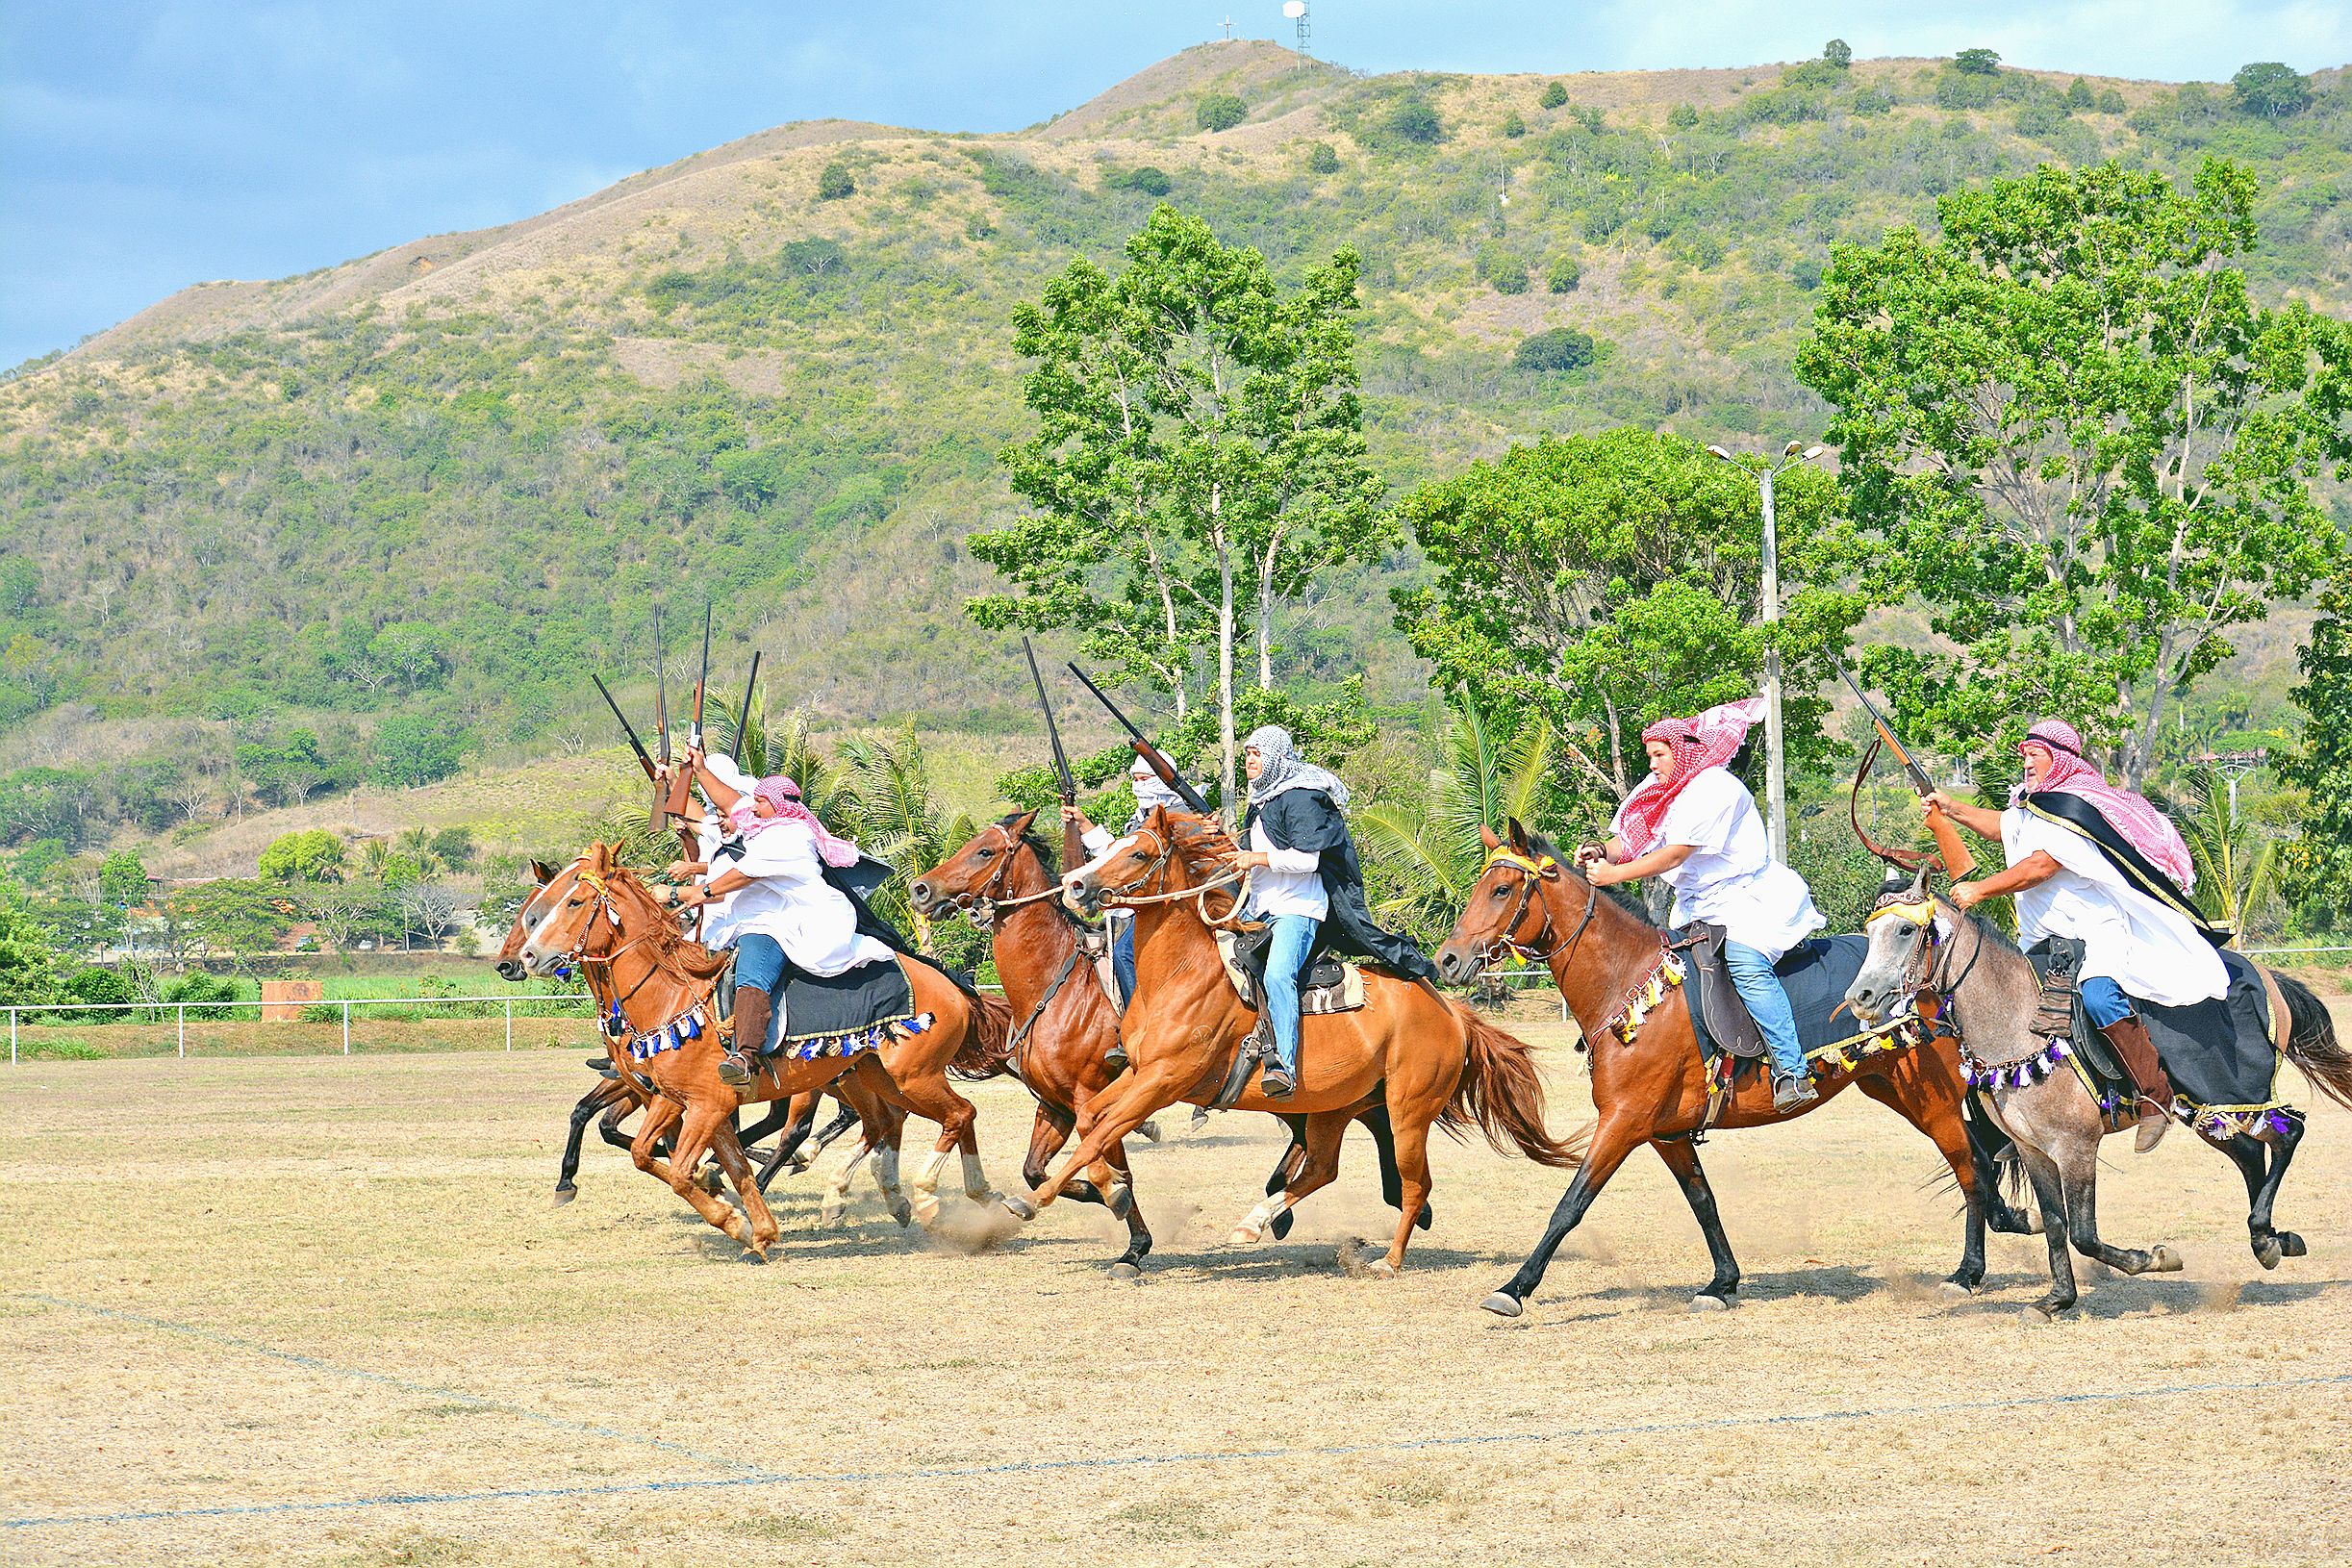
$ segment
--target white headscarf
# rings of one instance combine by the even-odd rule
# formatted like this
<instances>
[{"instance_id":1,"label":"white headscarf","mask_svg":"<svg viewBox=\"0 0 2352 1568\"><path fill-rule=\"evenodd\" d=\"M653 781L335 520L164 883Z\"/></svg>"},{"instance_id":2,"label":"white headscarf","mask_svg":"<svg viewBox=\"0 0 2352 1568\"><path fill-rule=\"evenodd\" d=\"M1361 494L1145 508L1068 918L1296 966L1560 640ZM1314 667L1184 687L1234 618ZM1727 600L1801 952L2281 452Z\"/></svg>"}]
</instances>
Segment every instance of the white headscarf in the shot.
<instances>
[{"instance_id":1,"label":"white headscarf","mask_svg":"<svg viewBox=\"0 0 2352 1568\"><path fill-rule=\"evenodd\" d=\"M1180 810L1189 809L1180 795L1162 780L1146 758L1138 754L1128 768L1128 777L1135 799L1138 818L1145 815L1156 806Z\"/></svg>"},{"instance_id":2,"label":"white headscarf","mask_svg":"<svg viewBox=\"0 0 2352 1568\"><path fill-rule=\"evenodd\" d=\"M1244 750L1257 750L1262 764L1259 776L1249 785L1249 799L1259 806L1277 796L1298 788L1325 792L1342 811L1350 803L1347 786L1332 771L1300 758L1289 731L1279 726L1266 724L1249 734Z\"/></svg>"}]
</instances>

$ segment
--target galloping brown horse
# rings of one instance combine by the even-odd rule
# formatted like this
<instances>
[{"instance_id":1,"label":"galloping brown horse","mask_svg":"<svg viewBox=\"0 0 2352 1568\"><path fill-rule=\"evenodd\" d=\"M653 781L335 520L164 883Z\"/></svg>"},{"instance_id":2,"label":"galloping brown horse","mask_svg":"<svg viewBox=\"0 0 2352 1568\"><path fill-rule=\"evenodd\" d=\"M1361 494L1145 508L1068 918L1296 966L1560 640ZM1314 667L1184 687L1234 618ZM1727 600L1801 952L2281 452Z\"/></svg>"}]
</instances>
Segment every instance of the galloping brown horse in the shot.
<instances>
[{"instance_id":1,"label":"galloping brown horse","mask_svg":"<svg viewBox=\"0 0 2352 1568\"><path fill-rule=\"evenodd\" d=\"M1245 1216L1229 1239L1254 1243L1273 1220L1334 1178L1344 1127L1360 1110L1385 1102L1402 1183L1400 1219L1393 1241L1373 1272L1391 1275L1401 1266L1430 1186L1426 1142L1432 1124L1456 1132L1475 1124L1494 1146L1563 1169L1579 1163L1579 1141L1553 1139L1544 1129L1542 1085L1525 1045L1424 985L1367 971L1363 1009L1305 1018L1298 1092L1277 1101L1249 1087L1234 1103L1240 1109L1305 1114L1305 1157L1284 1187ZM1234 845L1214 819L1155 807L1139 829L1063 879L1064 897L1088 911L1106 904L1134 908L1137 987L1121 1027L1131 1069L1079 1114L1076 1144L1028 1201L1007 1198L1007 1206L1026 1219L1064 1191L1072 1176L1147 1117L1179 1100L1211 1103L1255 1017L1227 981L1204 899L1231 880L1219 868Z\"/></svg>"},{"instance_id":2,"label":"galloping brown horse","mask_svg":"<svg viewBox=\"0 0 2352 1568\"><path fill-rule=\"evenodd\" d=\"M639 1167L666 1182L717 1227L763 1257L779 1233L734 1133L734 1115L743 1103L781 1099L817 1089L853 1073L879 1099L941 1125L934 1156L914 1180L926 1225L936 1216L935 1186L950 1149L962 1151L966 1195L977 1203L996 1196L986 1182L974 1131L974 1109L947 1080L950 1063L974 1068L1000 1057L1009 1015L1003 1004L967 993L943 972L918 960L907 965L915 1010L932 1020L920 1033L891 1030L880 1049L846 1056L765 1057L752 1088L738 1092L718 1077L722 1032L713 1025L640 1060L615 1046L615 1066L653 1098L630 1152ZM714 983L725 960L680 935L674 916L606 845L597 844L562 871L521 949L521 961L535 974L570 965L583 971L605 1017L617 1007L631 1037L649 1037L689 1015L715 1020ZM715 1156L744 1204L744 1216L690 1178L706 1151ZM895 1188L896 1133L875 1127L877 1179ZM674 1127L673 1159L665 1163L653 1150Z\"/></svg>"},{"instance_id":3,"label":"galloping brown horse","mask_svg":"<svg viewBox=\"0 0 2352 1568\"><path fill-rule=\"evenodd\" d=\"M1047 846L1031 831L1036 811L1013 814L987 827L938 866L918 874L909 884L910 898L926 919L962 909L992 933L992 953L1016 1023L1009 1043L1009 1067L1039 1102L1023 1176L1032 1188L1044 1181L1050 1160L1065 1146L1083 1111L1119 1076L1109 1058L1120 1039L1121 1018L1083 952L1077 924L1063 905ZM1070 1182L1068 1193L1077 1201L1100 1202L1126 1223L1130 1243L1111 1272L1133 1277L1153 1243L1134 1197L1123 1140L1112 1140L1090 1179ZM1385 1107L1375 1105L1360 1115L1379 1149L1384 1188L1392 1203L1402 1201ZM1303 1117L1283 1117L1295 1139L1265 1191L1277 1192L1303 1155ZM1419 1223L1426 1228L1430 1215L1425 1202Z\"/></svg>"},{"instance_id":4,"label":"galloping brown horse","mask_svg":"<svg viewBox=\"0 0 2352 1568\"><path fill-rule=\"evenodd\" d=\"M1504 948L1545 960L1584 1038L1598 1117L1584 1162L1559 1201L1537 1247L1511 1279L1480 1304L1502 1317L1520 1316L1555 1252L1627 1155L1646 1144L1668 1165L1704 1231L1714 1266L1714 1279L1690 1302L1694 1309L1728 1306L1741 1279L1692 1137L1707 1124L1707 1076L1681 987L1658 981L1667 953L1658 928L1584 879L1548 842L1512 821L1506 844L1483 829L1489 861L1436 963L1449 980L1473 975ZM2029 1225L1992 1193L1962 1116L1967 1087L1954 1041L1933 1035L1910 1049L1864 1056L1855 1068L1820 1074L1821 1099L1789 1112L1777 1111L1766 1075L1751 1075L1730 1091L1715 1126L1737 1127L1777 1124L1802 1116L1851 1083L1901 1115L1936 1144L1966 1200L1965 1253L1948 1283L1973 1292L1983 1282L1987 1202L1999 1205L1993 1225L2022 1234Z\"/></svg>"}]
</instances>

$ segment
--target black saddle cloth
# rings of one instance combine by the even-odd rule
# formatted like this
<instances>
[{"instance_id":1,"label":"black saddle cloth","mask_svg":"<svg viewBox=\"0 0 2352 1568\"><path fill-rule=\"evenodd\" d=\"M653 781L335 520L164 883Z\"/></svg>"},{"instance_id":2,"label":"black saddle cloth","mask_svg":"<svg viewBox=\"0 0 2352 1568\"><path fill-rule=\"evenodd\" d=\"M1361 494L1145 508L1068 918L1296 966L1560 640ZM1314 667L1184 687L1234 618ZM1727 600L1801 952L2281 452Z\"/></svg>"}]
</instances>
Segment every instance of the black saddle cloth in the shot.
<instances>
[{"instance_id":1,"label":"black saddle cloth","mask_svg":"<svg viewBox=\"0 0 2352 1568\"><path fill-rule=\"evenodd\" d=\"M2279 1058L2274 1046L2268 998L2260 968L2241 953L2224 949L2219 953L2229 976L2226 996L2174 1008L2131 998L2179 1098L2201 1109L2245 1111L2276 1104L2273 1088ZM2074 1045L2103 1087L2128 1095L2137 1091L2105 1037L2090 1022L2078 995L2074 1009ZM2046 974L2053 962L2080 961L2063 949L2081 945L2044 940L2027 954L2039 974Z\"/></svg>"},{"instance_id":2,"label":"black saddle cloth","mask_svg":"<svg viewBox=\"0 0 2352 1568\"><path fill-rule=\"evenodd\" d=\"M834 976L817 976L795 969L788 974L781 1000L774 1010L766 1050L800 1056L838 1054L881 1044L883 1026L910 1023L914 1017L911 986L899 958L864 963Z\"/></svg>"},{"instance_id":3,"label":"black saddle cloth","mask_svg":"<svg viewBox=\"0 0 2352 1568\"><path fill-rule=\"evenodd\" d=\"M1813 936L1785 952L1774 967L1789 998L1801 1049L1808 1054L1844 1043L1865 1032L1842 1006L1847 990L1861 968L1868 949L1868 939L1859 935ZM1719 946L1712 954L1711 965L1721 976L1719 984L1707 984L1707 975L1697 963L1686 963L1683 986L1686 1003L1703 1052L1710 1056L1727 1051L1746 1058L1763 1054L1762 1035L1722 968ZM1685 959L1692 953L1681 944L1690 927L1671 933Z\"/></svg>"}]
</instances>

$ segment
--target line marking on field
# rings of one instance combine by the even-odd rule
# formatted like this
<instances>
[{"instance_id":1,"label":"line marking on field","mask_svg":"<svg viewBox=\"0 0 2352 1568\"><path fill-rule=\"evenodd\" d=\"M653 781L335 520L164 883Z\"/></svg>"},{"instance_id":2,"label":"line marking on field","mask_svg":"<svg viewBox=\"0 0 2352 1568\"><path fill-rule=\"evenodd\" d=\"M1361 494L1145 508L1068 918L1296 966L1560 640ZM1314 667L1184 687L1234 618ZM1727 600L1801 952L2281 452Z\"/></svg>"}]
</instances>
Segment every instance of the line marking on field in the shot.
<instances>
[{"instance_id":1,"label":"line marking on field","mask_svg":"<svg viewBox=\"0 0 2352 1568\"><path fill-rule=\"evenodd\" d=\"M748 1479L766 1479L773 1474L765 1468L640 1433L571 1420L449 1387L419 1382L391 1375L344 1365L200 1327L36 1292L19 1292L16 1298L189 1338L288 1363L310 1371L364 1381L509 1415L558 1430L646 1447L742 1473Z\"/></svg>"},{"instance_id":2,"label":"line marking on field","mask_svg":"<svg viewBox=\"0 0 2352 1568\"><path fill-rule=\"evenodd\" d=\"M391 1493L350 1498L10 1518L0 1522L10 1530L125 1525L215 1518L515 1502L600 1498L771 1486L865 1485L1236 1462L1405 1454L1437 1450L1543 1445L1612 1437L1668 1435L1715 1430L1824 1425L1874 1419L1997 1412L2019 1409L2352 1385L2352 1372L2329 1376L1955 1401L1761 1415L1736 1416L1391 1440L1382 1442L1130 1454L856 1472L793 1474L765 1472L728 1477L579 1485L551 1485L432 1493ZM200 1338L221 1338L197 1329Z\"/></svg>"}]
</instances>

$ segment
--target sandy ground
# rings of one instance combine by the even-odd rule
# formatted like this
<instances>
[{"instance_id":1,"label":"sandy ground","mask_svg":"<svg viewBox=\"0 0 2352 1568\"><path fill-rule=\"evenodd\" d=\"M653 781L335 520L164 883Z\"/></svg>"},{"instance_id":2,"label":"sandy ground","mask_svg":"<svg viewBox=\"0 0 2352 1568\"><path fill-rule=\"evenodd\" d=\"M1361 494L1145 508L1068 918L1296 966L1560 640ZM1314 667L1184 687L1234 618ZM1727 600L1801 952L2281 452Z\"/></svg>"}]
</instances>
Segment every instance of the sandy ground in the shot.
<instances>
[{"instance_id":1,"label":"sandy ground","mask_svg":"<svg viewBox=\"0 0 2352 1568\"><path fill-rule=\"evenodd\" d=\"M1146 1211L1161 1241L1144 1284L1111 1283L1102 1212L1063 1205L1009 1237L956 1201L957 1242L901 1233L863 1186L846 1229L815 1232L815 1182L777 1186L786 1243L759 1269L612 1151L592 1147L575 1205L547 1206L563 1111L588 1078L571 1051L381 1057L30 1063L0 1077L0 1553L6 1562L699 1563L749 1557L847 1563L1671 1562L2339 1562L2351 1558L2352 1116L2320 1110L2279 1210L2313 1252L2265 1276L2244 1246L2242 1190L2222 1159L2179 1133L2145 1159L2115 1139L2100 1211L2112 1237L2181 1247L2186 1274L2093 1280L2079 1317L2036 1328L2017 1310L2041 1285L2040 1241L1995 1237L1993 1288L1969 1301L1935 1289L1957 1257L1960 1228L1924 1140L1857 1095L1790 1128L1719 1136L1706 1151L1749 1283L1734 1313L1685 1312L1707 1269L1695 1226L1653 1158L1630 1163L1515 1325L1474 1309L1535 1238L1559 1178L1475 1148L1438 1148L1437 1226L1394 1282L1339 1266L1340 1243L1385 1232L1366 1148L1284 1244L1222 1246L1277 1151L1272 1124L1233 1115L1136 1155ZM993 1173L1013 1179L1029 1109L1015 1086L978 1091ZM1588 1113L1582 1078L1557 1025L1540 1025L1562 1127Z\"/></svg>"}]
</instances>

